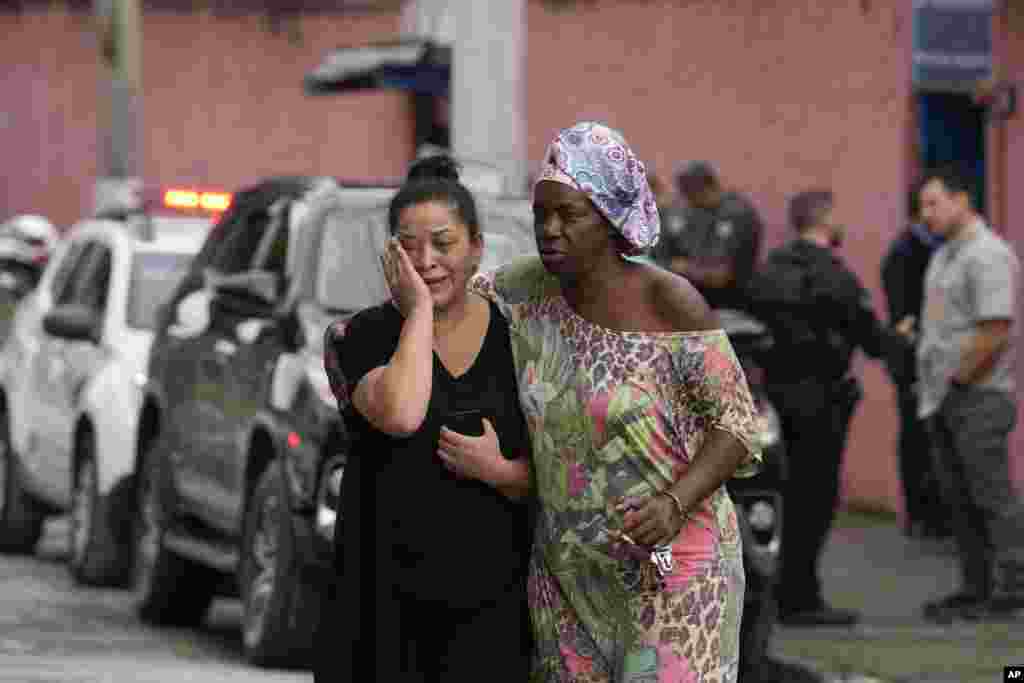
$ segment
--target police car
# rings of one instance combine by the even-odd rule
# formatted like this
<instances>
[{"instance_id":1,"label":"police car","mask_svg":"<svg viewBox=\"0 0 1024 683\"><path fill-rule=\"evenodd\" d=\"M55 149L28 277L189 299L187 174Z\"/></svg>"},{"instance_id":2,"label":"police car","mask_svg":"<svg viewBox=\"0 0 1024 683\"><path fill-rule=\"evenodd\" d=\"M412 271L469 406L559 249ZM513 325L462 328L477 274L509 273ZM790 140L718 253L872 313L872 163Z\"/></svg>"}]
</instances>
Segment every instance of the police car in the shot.
<instances>
[{"instance_id":1,"label":"police car","mask_svg":"<svg viewBox=\"0 0 1024 683\"><path fill-rule=\"evenodd\" d=\"M22 214L12 217L0 226L0 344L6 339L18 303L35 288L50 256L59 241L59 233L45 217L31 214Z\"/></svg>"},{"instance_id":2,"label":"police car","mask_svg":"<svg viewBox=\"0 0 1024 683\"><path fill-rule=\"evenodd\" d=\"M131 518L135 511L132 480L141 394L158 307L173 290L191 262L216 215L230 203L230 194L169 190L143 211L131 206L110 206L72 226L44 271L37 288L18 305L10 335L0 351L0 552L31 553L39 539L46 516L71 513L67 561L76 581L93 584L122 584L129 577Z\"/></svg>"}]
</instances>

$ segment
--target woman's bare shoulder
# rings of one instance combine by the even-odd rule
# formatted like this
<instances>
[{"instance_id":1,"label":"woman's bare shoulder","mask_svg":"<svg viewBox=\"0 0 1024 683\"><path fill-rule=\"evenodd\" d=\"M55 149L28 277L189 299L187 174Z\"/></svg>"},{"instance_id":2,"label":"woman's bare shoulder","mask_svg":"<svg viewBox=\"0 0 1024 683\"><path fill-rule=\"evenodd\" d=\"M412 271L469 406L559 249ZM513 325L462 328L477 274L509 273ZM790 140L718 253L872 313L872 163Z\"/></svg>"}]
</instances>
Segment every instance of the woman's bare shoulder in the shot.
<instances>
[{"instance_id":1,"label":"woman's bare shoulder","mask_svg":"<svg viewBox=\"0 0 1024 683\"><path fill-rule=\"evenodd\" d=\"M650 291L657 313L673 330L683 332L693 332L716 329L720 326L717 317L704 298L686 278L663 269L652 267L650 275Z\"/></svg>"}]
</instances>

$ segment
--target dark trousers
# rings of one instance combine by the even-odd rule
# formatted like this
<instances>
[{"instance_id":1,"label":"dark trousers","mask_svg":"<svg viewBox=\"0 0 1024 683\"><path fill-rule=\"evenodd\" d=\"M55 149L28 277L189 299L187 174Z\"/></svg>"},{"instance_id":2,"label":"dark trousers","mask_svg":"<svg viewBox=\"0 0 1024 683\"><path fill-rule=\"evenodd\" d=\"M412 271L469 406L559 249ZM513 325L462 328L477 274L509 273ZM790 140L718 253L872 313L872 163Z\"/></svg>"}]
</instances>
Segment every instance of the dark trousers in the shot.
<instances>
[{"instance_id":1,"label":"dark trousers","mask_svg":"<svg viewBox=\"0 0 1024 683\"><path fill-rule=\"evenodd\" d=\"M897 398L900 420L900 431L898 445L898 460L907 520L909 524L921 524L928 531L939 532L949 528L950 513L941 496L938 479L934 469L928 430L926 421L918 417L918 398L912 384L896 384Z\"/></svg>"},{"instance_id":2,"label":"dark trousers","mask_svg":"<svg viewBox=\"0 0 1024 683\"><path fill-rule=\"evenodd\" d=\"M841 463L851 417L857 401L859 386L848 380L838 382L816 379L807 379L802 381L771 386L772 399L779 411L788 458L788 478L783 489L782 569L778 595L780 611L790 612L821 607L824 603L818 571L819 559L834 520L839 497Z\"/></svg>"},{"instance_id":3,"label":"dark trousers","mask_svg":"<svg viewBox=\"0 0 1024 683\"><path fill-rule=\"evenodd\" d=\"M1016 423L1016 406L1010 395L1001 391L971 388L953 389L930 420L935 466L946 499L951 506L953 532L958 544L963 590L981 597L990 597L998 587L997 576L1005 580L1004 587L1013 592L1024 593L1024 504L1013 489L1009 476L1008 439Z\"/></svg>"}]
</instances>

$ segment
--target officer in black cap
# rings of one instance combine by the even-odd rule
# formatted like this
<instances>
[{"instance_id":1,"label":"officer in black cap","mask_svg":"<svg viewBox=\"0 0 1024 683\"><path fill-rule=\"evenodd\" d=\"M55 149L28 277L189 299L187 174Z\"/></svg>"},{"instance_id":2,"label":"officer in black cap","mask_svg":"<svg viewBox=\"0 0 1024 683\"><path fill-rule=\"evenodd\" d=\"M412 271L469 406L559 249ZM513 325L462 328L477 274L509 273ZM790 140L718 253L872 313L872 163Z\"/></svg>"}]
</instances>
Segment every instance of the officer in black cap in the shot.
<instances>
[{"instance_id":1,"label":"officer in black cap","mask_svg":"<svg viewBox=\"0 0 1024 683\"><path fill-rule=\"evenodd\" d=\"M762 236L762 221L750 201L739 193L723 190L716 171L708 161L694 161L683 167L677 176L677 186L685 202L662 209L662 236L650 256L658 264L687 278L701 293L712 307L742 309L746 303L745 289L757 262Z\"/></svg>"},{"instance_id":2,"label":"officer in black cap","mask_svg":"<svg viewBox=\"0 0 1024 683\"><path fill-rule=\"evenodd\" d=\"M823 599L817 565L834 518L839 495L841 461L850 420L861 393L859 382L849 374L853 352L859 347L870 357L890 361L906 350L914 320L908 317L892 328L885 328L874 315L870 297L855 274L835 255L846 233L834 214L834 194L829 190L809 190L793 196L789 203L789 218L798 238L772 251L750 284L751 310L770 328L775 342L772 358L765 365L769 391L780 416L788 454L789 476L783 491L786 515L782 540L782 575L779 587L780 622L789 625L853 625L859 617L855 612L831 608Z\"/></svg>"}]
</instances>

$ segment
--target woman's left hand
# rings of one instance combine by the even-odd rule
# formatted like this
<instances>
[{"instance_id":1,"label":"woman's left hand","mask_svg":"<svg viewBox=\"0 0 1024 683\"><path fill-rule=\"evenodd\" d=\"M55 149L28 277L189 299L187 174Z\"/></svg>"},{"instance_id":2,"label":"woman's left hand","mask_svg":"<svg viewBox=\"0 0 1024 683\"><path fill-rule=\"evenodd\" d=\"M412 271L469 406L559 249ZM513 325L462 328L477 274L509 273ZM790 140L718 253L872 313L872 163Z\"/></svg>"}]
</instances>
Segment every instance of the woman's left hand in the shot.
<instances>
[{"instance_id":1,"label":"woman's left hand","mask_svg":"<svg viewBox=\"0 0 1024 683\"><path fill-rule=\"evenodd\" d=\"M499 439L490 422L485 418L482 419L484 434L478 437L461 434L445 427L441 428L438 446L438 455L447 468L460 477L477 479L492 484L498 479L496 471L504 459L501 454Z\"/></svg>"},{"instance_id":2,"label":"woman's left hand","mask_svg":"<svg viewBox=\"0 0 1024 683\"><path fill-rule=\"evenodd\" d=\"M669 544L677 537L686 519L680 515L674 503L667 495L653 495L639 508L627 512L624 517L623 532L629 536L634 542L642 546L653 547Z\"/></svg>"}]
</instances>

